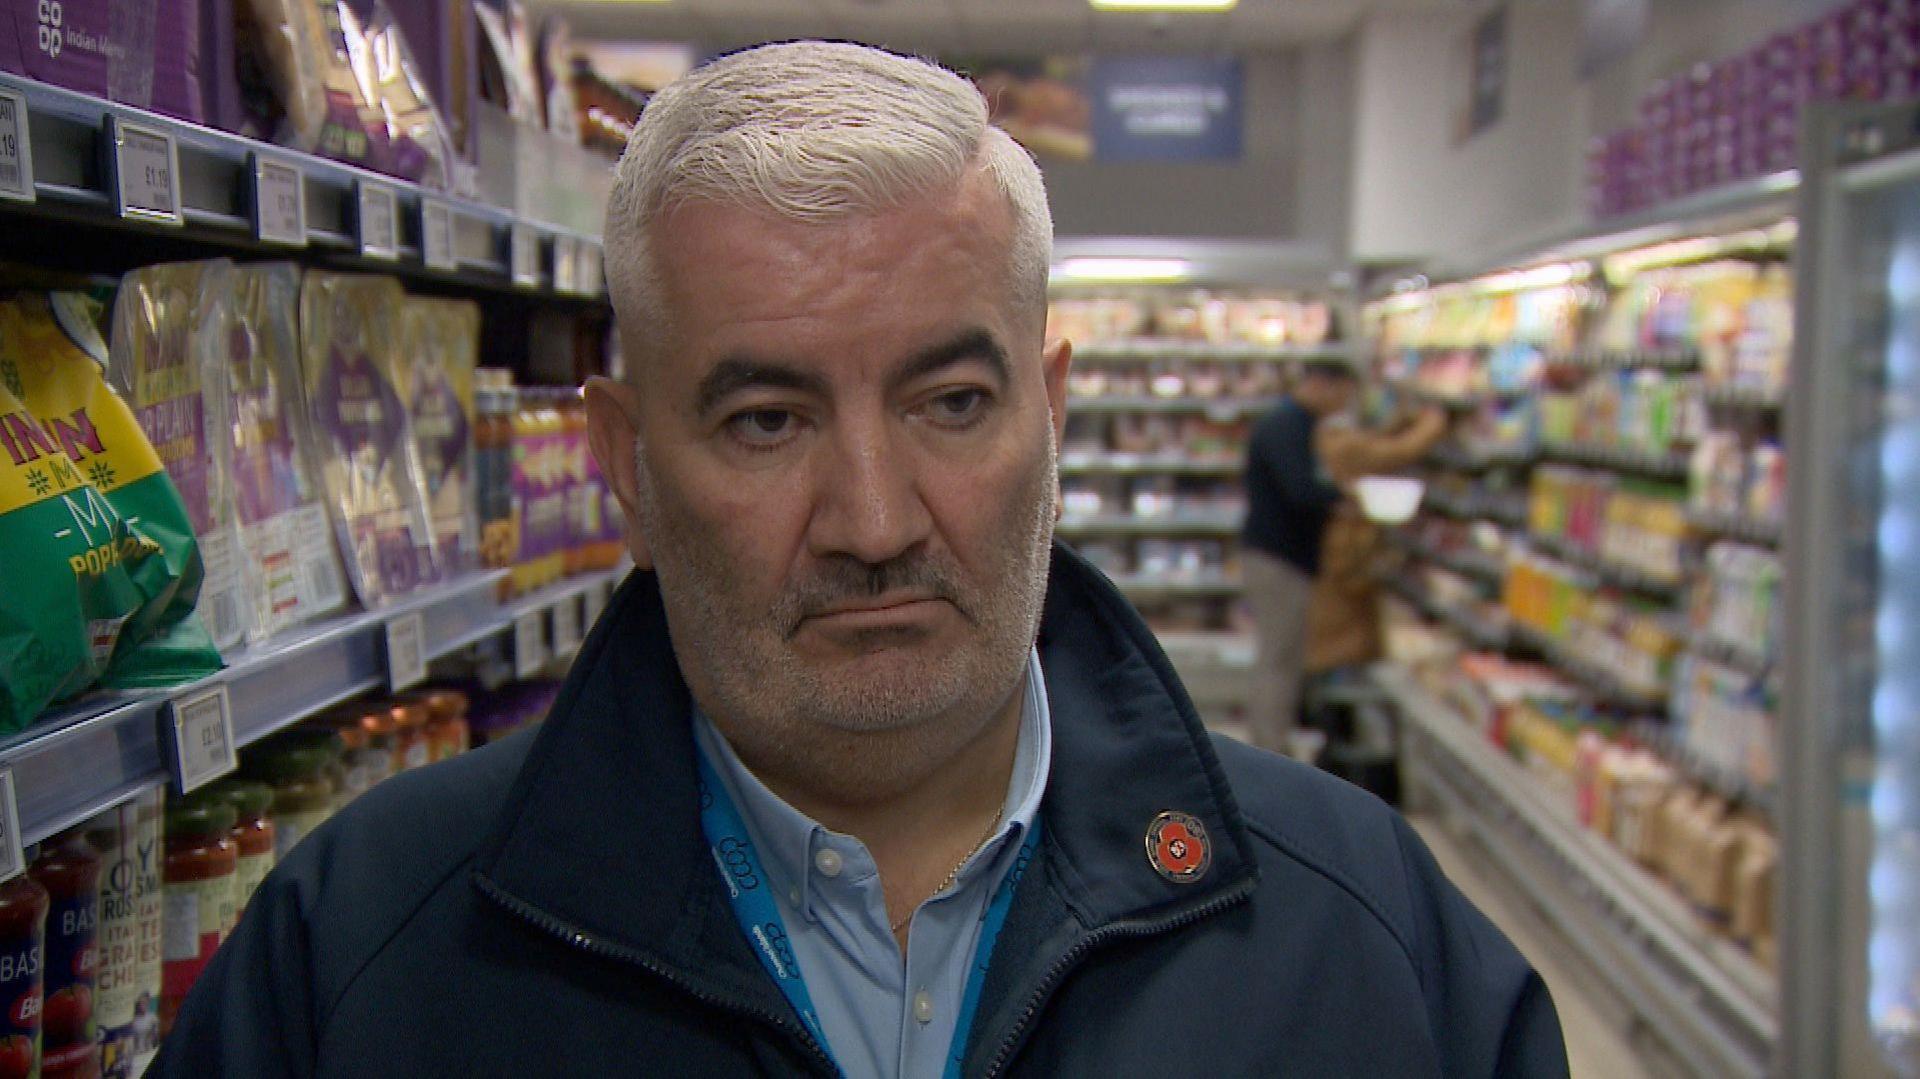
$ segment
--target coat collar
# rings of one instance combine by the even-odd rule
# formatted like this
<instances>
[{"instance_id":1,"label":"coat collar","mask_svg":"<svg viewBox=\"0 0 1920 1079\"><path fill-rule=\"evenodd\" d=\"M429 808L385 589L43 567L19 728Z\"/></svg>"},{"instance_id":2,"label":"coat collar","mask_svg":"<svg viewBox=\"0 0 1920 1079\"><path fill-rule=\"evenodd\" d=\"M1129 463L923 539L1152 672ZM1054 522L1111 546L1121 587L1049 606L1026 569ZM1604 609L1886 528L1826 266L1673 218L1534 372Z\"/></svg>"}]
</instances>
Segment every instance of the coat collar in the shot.
<instances>
[{"instance_id":1,"label":"coat collar","mask_svg":"<svg viewBox=\"0 0 1920 1079\"><path fill-rule=\"evenodd\" d=\"M523 911L610 944L700 994L772 1015L786 1015L785 1003L745 943L706 850L698 819L689 694L675 661L656 578L640 571L630 575L585 643L475 863L481 887ZM1196 908L1221 894L1248 887L1255 871L1249 839L1205 730L1150 632L1103 576L1073 553L1055 544L1039 644L1053 719L1054 764L1041 815L1051 880L1082 930ZM1156 870L1148 854L1148 827L1169 810L1199 819L1207 831L1212 866L1194 883L1175 883Z\"/></svg>"}]
</instances>

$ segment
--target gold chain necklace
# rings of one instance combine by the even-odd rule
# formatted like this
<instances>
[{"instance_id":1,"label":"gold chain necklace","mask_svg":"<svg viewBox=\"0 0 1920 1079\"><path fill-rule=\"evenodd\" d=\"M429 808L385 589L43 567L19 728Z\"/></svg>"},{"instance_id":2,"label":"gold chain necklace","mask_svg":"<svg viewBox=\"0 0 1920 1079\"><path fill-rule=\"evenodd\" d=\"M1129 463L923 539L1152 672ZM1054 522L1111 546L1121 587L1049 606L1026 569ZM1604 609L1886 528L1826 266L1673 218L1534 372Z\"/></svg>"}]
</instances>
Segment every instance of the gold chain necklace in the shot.
<instances>
[{"instance_id":1,"label":"gold chain necklace","mask_svg":"<svg viewBox=\"0 0 1920 1079\"><path fill-rule=\"evenodd\" d=\"M927 898L939 895L955 883L958 874L964 866L985 844L992 836L1002 819L1003 809L997 809L987 828L980 838L949 871L938 885L928 894ZM908 923L917 911L920 904L916 904L905 916L890 924L891 931L896 935L900 932L901 928Z\"/></svg>"}]
</instances>

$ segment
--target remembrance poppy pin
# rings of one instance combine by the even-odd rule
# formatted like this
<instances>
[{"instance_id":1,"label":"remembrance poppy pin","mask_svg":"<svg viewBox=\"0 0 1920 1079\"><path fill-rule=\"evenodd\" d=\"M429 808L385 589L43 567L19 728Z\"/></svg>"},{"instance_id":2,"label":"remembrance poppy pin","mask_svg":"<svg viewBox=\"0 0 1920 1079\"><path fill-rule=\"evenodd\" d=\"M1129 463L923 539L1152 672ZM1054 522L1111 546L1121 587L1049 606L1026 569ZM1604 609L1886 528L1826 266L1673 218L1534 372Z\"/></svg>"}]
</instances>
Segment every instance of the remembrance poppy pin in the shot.
<instances>
[{"instance_id":1,"label":"remembrance poppy pin","mask_svg":"<svg viewBox=\"0 0 1920 1079\"><path fill-rule=\"evenodd\" d=\"M1150 824L1145 837L1146 852L1149 862L1162 877L1176 883L1195 883L1205 875L1211 864L1210 844L1205 827L1197 817L1175 811L1167 811L1158 815Z\"/></svg>"}]
</instances>

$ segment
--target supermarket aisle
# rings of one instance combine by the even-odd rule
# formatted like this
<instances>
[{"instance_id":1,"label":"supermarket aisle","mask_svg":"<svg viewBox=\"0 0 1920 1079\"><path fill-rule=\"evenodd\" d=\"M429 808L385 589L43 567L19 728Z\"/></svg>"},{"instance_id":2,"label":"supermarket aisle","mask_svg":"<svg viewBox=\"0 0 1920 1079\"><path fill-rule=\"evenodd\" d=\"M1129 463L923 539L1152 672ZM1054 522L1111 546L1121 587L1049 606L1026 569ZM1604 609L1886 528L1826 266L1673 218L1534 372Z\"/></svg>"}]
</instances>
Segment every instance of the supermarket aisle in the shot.
<instances>
[{"instance_id":1,"label":"supermarket aisle","mask_svg":"<svg viewBox=\"0 0 1920 1079\"><path fill-rule=\"evenodd\" d=\"M1537 919L1481 873L1467 851L1434 818L1414 817L1412 822L1450 879L1505 933L1539 971L1550 989L1563 1026L1574 1079L1646 1079L1651 1075L1616 1023L1610 1021L1601 1004L1587 997L1574 969L1561 958L1560 950Z\"/></svg>"}]
</instances>

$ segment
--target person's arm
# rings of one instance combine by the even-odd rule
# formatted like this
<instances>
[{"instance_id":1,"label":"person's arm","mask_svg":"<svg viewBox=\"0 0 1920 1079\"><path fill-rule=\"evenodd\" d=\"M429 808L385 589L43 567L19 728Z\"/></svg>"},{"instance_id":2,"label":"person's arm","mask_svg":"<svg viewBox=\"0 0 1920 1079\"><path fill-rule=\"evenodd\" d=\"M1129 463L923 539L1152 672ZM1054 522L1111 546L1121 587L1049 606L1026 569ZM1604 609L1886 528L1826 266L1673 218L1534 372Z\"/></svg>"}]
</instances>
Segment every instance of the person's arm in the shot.
<instances>
[{"instance_id":1,"label":"person's arm","mask_svg":"<svg viewBox=\"0 0 1920 1079\"><path fill-rule=\"evenodd\" d=\"M292 871L272 874L251 899L243 919L197 980L146 1075L151 1079L215 1076L306 1077L314 1075L317 1067L317 1032L313 1010L313 964L301 899L301 877Z\"/></svg>"},{"instance_id":2,"label":"person's arm","mask_svg":"<svg viewBox=\"0 0 1920 1079\"><path fill-rule=\"evenodd\" d=\"M1377 434L1351 429L1329 430L1322 452L1331 472L1342 482L1348 482L1361 476L1396 471L1416 463L1446 434L1447 415L1437 408L1423 409L1402 431L1391 434Z\"/></svg>"}]
</instances>

